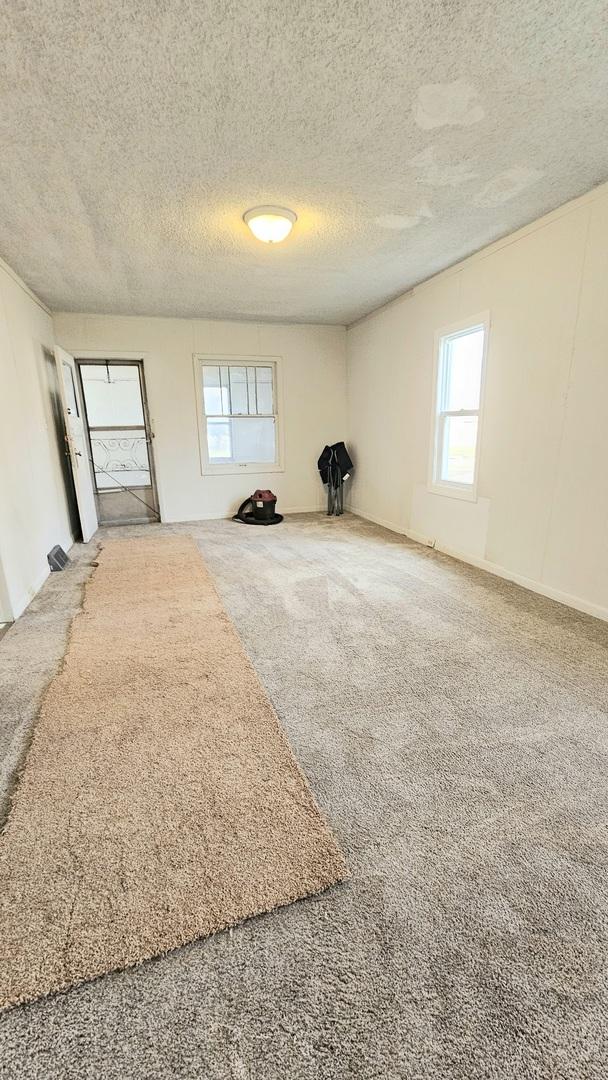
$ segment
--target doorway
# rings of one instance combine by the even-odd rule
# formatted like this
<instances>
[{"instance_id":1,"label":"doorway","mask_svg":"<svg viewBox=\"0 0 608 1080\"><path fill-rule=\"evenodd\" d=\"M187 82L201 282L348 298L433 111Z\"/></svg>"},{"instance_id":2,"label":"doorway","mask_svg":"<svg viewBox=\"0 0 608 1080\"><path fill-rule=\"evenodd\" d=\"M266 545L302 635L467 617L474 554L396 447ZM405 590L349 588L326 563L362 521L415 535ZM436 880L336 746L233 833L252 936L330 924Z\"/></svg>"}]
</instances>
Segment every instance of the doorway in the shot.
<instances>
[{"instance_id":1,"label":"doorway","mask_svg":"<svg viewBox=\"0 0 608 1080\"><path fill-rule=\"evenodd\" d=\"M84 402L90 454L99 523L110 525L148 523L160 520L156 487L152 447L152 437L146 399L143 365L141 360L83 359L77 361Z\"/></svg>"}]
</instances>

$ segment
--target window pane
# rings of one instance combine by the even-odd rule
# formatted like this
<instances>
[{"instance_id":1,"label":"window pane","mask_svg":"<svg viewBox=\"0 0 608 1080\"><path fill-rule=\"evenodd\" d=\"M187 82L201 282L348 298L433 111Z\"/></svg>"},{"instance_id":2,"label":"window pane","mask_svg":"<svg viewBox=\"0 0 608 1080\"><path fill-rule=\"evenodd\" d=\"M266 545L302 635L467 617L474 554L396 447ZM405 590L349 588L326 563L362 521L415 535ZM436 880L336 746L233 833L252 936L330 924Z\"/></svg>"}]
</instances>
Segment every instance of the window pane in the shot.
<instances>
[{"instance_id":1,"label":"window pane","mask_svg":"<svg viewBox=\"0 0 608 1080\"><path fill-rule=\"evenodd\" d=\"M257 412L260 414L270 414L274 413L273 396L272 367L256 367L257 401Z\"/></svg>"},{"instance_id":2,"label":"window pane","mask_svg":"<svg viewBox=\"0 0 608 1080\"><path fill-rule=\"evenodd\" d=\"M274 417L237 417L221 419L209 418L207 422L207 433L209 461L217 464L228 463L246 464L251 463L274 463L276 459L276 445L275 422Z\"/></svg>"},{"instance_id":3,"label":"window pane","mask_svg":"<svg viewBox=\"0 0 608 1080\"><path fill-rule=\"evenodd\" d=\"M241 463L253 462L258 463L274 463L276 458L275 447L275 423L274 418L266 417L253 417L245 419L232 419L232 434L234 461Z\"/></svg>"},{"instance_id":4,"label":"window pane","mask_svg":"<svg viewBox=\"0 0 608 1080\"><path fill-rule=\"evenodd\" d=\"M246 371L245 367L239 367L231 365L228 369L229 374L231 397L231 413L248 415L248 397Z\"/></svg>"},{"instance_id":5,"label":"window pane","mask_svg":"<svg viewBox=\"0 0 608 1080\"><path fill-rule=\"evenodd\" d=\"M203 383L204 407L206 415L222 415L222 398L220 384L220 375L219 366L215 365L203 365Z\"/></svg>"},{"instance_id":6,"label":"window pane","mask_svg":"<svg viewBox=\"0 0 608 1080\"><path fill-rule=\"evenodd\" d=\"M140 387L138 365L111 364L83 364L80 368L86 402L88 422L91 427L130 426L143 425L144 421Z\"/></svg>"},{"instance_id":7,"label":"window pane","mask_svg":"<svg viewBox=\"0 0 608 1080\"><path fill-rule=\"evenodd\" d=\"M474 484L475 462L475 455L477 438L478 416L446 416L443 422L443 450L441 466L441 479L453 483L470 485Z\"/></svg>"},{"instance_id":8,"label":"window pane","mask_svg":"<svg viewBox=\"0 0 608 1080\"><path fill-rule=\"evenodd\" d=\"M442 409L446 411L467 410L475 410L479 408L484 335L484 328L478 328L469 332L444 339L445 373Z\"/></svg>"},{"instance_id":9,"label":"window pane","mask_svg":"<svg viewBox=\"0 0 608 1080\"><path fill-rule=\"evenodd\" d=\"M227 419L208 418L207 423L207 430L208 452L210 462L232 461L231 421Z\"/></svg>"}]
</instances>

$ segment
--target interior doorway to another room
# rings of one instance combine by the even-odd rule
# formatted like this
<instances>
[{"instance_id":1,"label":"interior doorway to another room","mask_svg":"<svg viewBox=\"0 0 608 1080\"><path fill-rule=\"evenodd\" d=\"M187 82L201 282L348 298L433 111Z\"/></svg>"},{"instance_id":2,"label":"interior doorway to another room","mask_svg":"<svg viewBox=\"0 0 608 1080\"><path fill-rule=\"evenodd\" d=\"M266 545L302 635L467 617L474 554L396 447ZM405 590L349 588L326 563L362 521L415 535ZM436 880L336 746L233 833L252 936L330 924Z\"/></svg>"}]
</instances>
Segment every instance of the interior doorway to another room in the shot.
<instances>
[{"instance_id":1,"label":"interior doorway to another room","mask_svg":"<svg viewBox=\"0 0 608 1080\"><path fill-rule=\"evenodd\" d=\"M99 524L133 524L159 521L159 516L152 447L152 434L148 413L142 360L100 359L81 359L77 361L85 408L85 413Z\"/></svg>"}]
</instances>

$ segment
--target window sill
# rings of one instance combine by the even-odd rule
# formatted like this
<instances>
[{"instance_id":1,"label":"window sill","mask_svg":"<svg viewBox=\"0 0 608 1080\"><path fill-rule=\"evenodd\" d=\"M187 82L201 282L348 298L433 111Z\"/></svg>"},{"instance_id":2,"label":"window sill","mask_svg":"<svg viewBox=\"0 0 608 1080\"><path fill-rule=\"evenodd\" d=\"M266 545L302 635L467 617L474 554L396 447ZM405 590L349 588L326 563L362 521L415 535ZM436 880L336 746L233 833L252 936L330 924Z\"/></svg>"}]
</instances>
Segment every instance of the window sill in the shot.
<instances>
[{"instance_id":1,"label":"window sill","mask_svg":"<svg viewBox=\"0 0 608 1080\"><path fill-rule=\"evenodd\" d=\"M271 473L281 473L285 471L281 464L251 464L247 463L243 464L230 463L220 464L214 464L206 463L203 468L202 472L204 476L219 475L241 475L246 473L261 476Z\"/></svg>"},{"instance_id":2,"label":"window sill","mask_svg":"<svg viewBox=\"0 0 608 1080\"><path fill-rule=\"evenodd\" d=\"M467 487L443 483L431 483L427 486L430 493L469 502L477 502L477 491L475 486Z\"/></svg>"}]
</instances>

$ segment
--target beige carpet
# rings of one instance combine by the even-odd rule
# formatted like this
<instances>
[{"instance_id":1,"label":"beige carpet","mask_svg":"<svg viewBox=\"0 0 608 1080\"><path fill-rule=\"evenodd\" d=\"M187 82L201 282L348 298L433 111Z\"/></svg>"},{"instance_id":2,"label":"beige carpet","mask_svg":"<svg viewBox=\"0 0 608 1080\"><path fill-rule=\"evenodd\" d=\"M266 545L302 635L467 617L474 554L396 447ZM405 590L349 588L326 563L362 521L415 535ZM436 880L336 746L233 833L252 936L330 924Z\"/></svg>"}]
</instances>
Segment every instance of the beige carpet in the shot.
<instances>
[{"instance_id":1,"label":"beige carpet","mask_svg":"<svg viewBox=\"0 0 608 1080\"><path fill-rule=\"evenodd\" d=\"M86 591L83 611L74 619L64 667L49 686L0 845L0 1006L22 1002L137 963L254 915L322 890L347 876L346 864L293 757L276 716L210 580L195 543L188 537L108 541Z\"/></svg>"}]
</instances>

